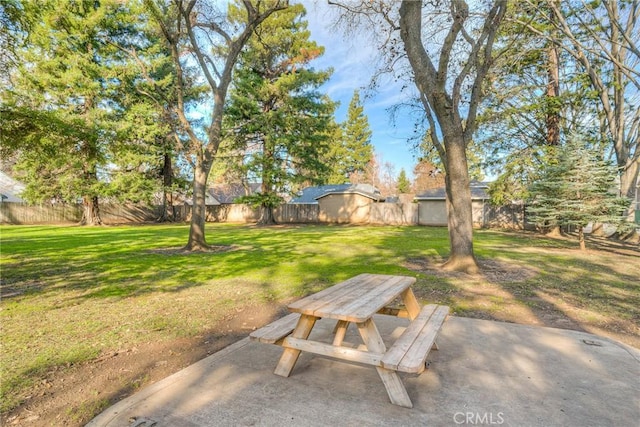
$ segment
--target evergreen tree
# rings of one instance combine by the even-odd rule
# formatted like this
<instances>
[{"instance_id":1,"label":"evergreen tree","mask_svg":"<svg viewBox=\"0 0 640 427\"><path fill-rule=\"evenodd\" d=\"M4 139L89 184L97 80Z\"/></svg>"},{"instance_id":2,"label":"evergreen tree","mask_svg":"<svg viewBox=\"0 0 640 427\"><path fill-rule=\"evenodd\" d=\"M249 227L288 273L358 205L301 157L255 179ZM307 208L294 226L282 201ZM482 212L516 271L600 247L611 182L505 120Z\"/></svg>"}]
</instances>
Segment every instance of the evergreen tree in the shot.
<instances>
[{"instance_id":1,"label":"evergreen tree","mask_svg":"<svg viewBox=\"0 0 640 427\"><path fill-rule=\"evenodd\" d=\"M177 219L173 204L174 193L187 193L188 180L184 168L178 167L180 150L187 144L180 137L179 121L173 111L178 103L176 92L176 71L168 48L156 26L148 18L148 10L137 2L128 2L130 12L120 24L121 30L112 36L112 42L118 46L115 57L111 59L111 67L119 77L119 84L114 88L119 107L113 114L115 139L109 148L109 178L108 195L120 201L158 203L157 196L161 195L162 212L158 221L169 221ZM185 88L184 102L193 107L201 100L202 85L194 84Z\"/></svg>"},{"instance_id":2,"label":"evergreen tree","mask_svg":"<svg viewBox=\"0 0 640 427\"><path fill-rule=\"evenodd\" d=\"M100 224L99 199L106 196L123 201L148 201L161 187L160 171L165 171L163 154L169 152L163 137L169 133L161 105L149 96L149 87L142 87L146 79L137 64L148 64L145 76L156 78L155 84L164 80L156 92L170 92L171 70L167 68L167 54L159 42L151 38L139 2L124 3L115 0L99 2L46 1L38 2L25 1L13 4L23 12L7 14L7 19L19 19L13 27L5 30L21 42L14 49L15 59L7 85L2 90L4 132L2 134L3 154L10 152L17 157L15 169L26 184L25 199L34 202L54 201L75 203L80 198L84 206L83 224Z\"/></svg>"},{"instance_id":3,"label":"evergreen tree","mask_svg":"<svg viewBox=\"0 0 640 427\"><path fill-rule=\"evenodd\" d=\"M530 187L530 201L527 212L534 223L544 229L553 228L557 226L572 226L577 228L580 248L585 250L584 229L589 223L606 222L618 224L624 222L623 213L629 201L617 196L615 190L615 167L595 154L593 148L580 139L572 138L557 156L557 163L548 165L544 170L539 180Z\"/></svg>"},{"instance_id":4,"label":"evergreen tree","mask_svg":"<svg viewBox=\"0 0 640 427\"><path fill-rule=\"evenodd\" d=\"M329 183L334 184L340 184L348 182L350 178L353 174L362 174L366 172L368 164L374 156L374 151L371 142L371 137L372 133L369 127L368 119L364 112L364 108L360 100L359 91L355 90L349 105L346 120L341 127L341 131L336 137L331 147L329 155L331 167L331 172L328 179Z\"/></svg>"},{"instance_id":5,"label":"evergreen tree","mask_svg":"<svg viewBox=\"0 0 640 427\"><path fill-rule=\"evenodd\" d=\"M119 82L108 66L115 48L107 41L110 35L120 30L127 8L116 1L95 2L55 1L50 0L37 2L26 1L19 3L22 11L20 28L27 31L19 37L24 44L17 49L19 61L10 80L11 84L2 91L5 117L13 122L8 126L15 132L3 136L3 141L9 140L15 150L19 151L17 168L25 174L21 177L27 185L26 197L33 202L54 199L66 202L74 202L81 197L84 207L83 224L101 224L98 201L105 187L98 177L106 160L105 151L113 135L107 125L110 112L116 108L116 101L111 97L113 87ZM46 117L54 124L47 128Z\"/></svg>"},{"instance_id":6,"label":"evergreen tree","mask_svg":"<svg viewBox=\"0 0 640 427\"><path fill-rule=\"evenodd\" d=\"M399 193L402 194L406 194L410 192L411 190L411 183L407 177L407 176L405 171L403 167L400 171L397 181L397 188Z\"/></svg>"},{"instance_id":7,"label":"evergreen tree","mask_svg":"<svg viewBox=\"0 0 640 427\"><path fill-rule=\"evenodd\" d=\"M309 62L323 53L323 49L309 39L310 33L304 20L305 10L302 5L295 5L284 10L276 12L264 21L247 44L247 49L241 54L240 65L234 77L234 85L225 114L226 125L235 150L245 156L241 166L247 179L261 182L261 193L244 197L243 201L262 208L260 224L274 223L273 208L283 202L283 194L294 191L297 183L318 181L325 173L326 166L319 160L325 157L335 104L316 90L330 77L330 71L317 71L309 66Z\"/></svg>"}]
</instances>

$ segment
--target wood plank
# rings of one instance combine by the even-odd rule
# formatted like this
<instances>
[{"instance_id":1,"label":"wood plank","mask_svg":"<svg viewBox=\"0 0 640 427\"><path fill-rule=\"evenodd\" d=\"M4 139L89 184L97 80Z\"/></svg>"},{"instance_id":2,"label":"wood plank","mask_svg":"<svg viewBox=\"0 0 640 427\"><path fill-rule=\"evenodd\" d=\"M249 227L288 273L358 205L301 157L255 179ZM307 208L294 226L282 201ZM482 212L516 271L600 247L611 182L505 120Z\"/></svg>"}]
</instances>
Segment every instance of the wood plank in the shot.
<instances>
[{"instance_id":1,"label":"wood plank","mask_svg":"<svg viewBox=\"0 0 640 427\"><path fill-rule=\"evenodd\" d=\"M430 319L421 332L419 336L402 359L398 367L399 371L411 373L418 373L424 370L424 365L429 352L435 342L437 336L449 312L449 307L445 306L438 306L435 312Z\"/></svg>"},{"instance_id":2,"label":"wood plank","mask_svg":"<svg viewBox=\"0 0 640 427\"><path fill-rule=\"evenodd\" d=\"M412 277L402 277L398 282L390 283L389 286L385 288L383 292L374 299L368 300L366 305L364 300L360 308L356 308L351 315L352 319L355 321L373 316L379 309L393 301L396 298L406 289L410 287L417 280Z\"/></svg>"},{"instance_id":3,"label":"wood plank","mask_svg":"<svg viewBox=\"0 0 640 427\"><path fill-rule=\"evenodd\" d=\"M409 318L409 314L407 310L403 307L397 307L387 306L378 310L377 314L379 314L393 316L401 318Z\"/></svg>"},{"instance_id":4,"label":"wood plank","mask_svg":"<svg viewBox=\"0 0 640 427\"><path fill-rule=\"evenodd\" d=\"M373 279L371 274L361 274L316 293L303 298L288 305L288 309L293 312L297 312L312 315L316 309L337 298L341 298L351 292L357 290L357 286L354 286Z\"/></svg>"},{"instance_id":5,"label":"wood plank","mask_svg":"<svg viewBox=\"0 0 640 427\"><path fill-rule=\"evenodd\" d=\"M376 275L368 275L365 279L358 282L354 282L343 294L337 295L333 295L331 300L327 300L322 304L317 304L314 308L313 314L318 317L324 317L350 321L346 317L342 315L344 306L351 304L357 304L367 295L379 291L387 277Z\"/></svg>"},{"instance_id":6,"label":"wood plank","mask_svg":"<svg viewBox=\"0 0 640 427\"><path fill-rule=\"evenodd\" d=\"M377 283L374 289L368 290L364 289L358 297L350 302L344 301L332 308L330 312L324 308L316 311L316 315L321 316L331 316L357 323L362 322L371 317L379 310L391 302L414 283L416 279L412 277L400 276L393 276L383 278Z\"/></svg>"},{"instance_id":7,"label":"wood plank","mask_svg":"<svg viewBox=\"0 0 640 427\"><path fill-rule=\"evenodd\" d=\"M293 303L288 306L291 311L318 317L331 318L356 322L362 322L391 301L412 284L415 283L415 278L406 276L399 276L368 274L362 274Z\"/></svg>"},{"instance_id":8,"label":"wood plank","mask_svg":"<svg viewBox=\"0 0 640 427\"><path fill-rule=\"evenodd\" d=\"M411 320L415 319L419 314L421 310L421 306L417 300L413 291L410 286L403 291L401 295L403 303L406 308L408 313Z\"/></svg>"},{"instance_id":9,"label":"wood plank","mask_svg":"<svg viewBox=\"0 0 640 427\"><path fill-rule=\"evenodd\" d=\"M320 306L331 300L338 298L347 293L353 290L353 286L371 279L371 274L364 273L353 277L316 293L307 296L288 305L288 307L291 311L306 310L314 310L316 306Z\"/></svg>"},{"instance_id":10,"label":"wood plank","mask_svg":"<svg viewBox=\"0 0 640 427\"><path fill-rule=\"evenodd\" d=\"M292 313L277 320L254 331L249 335L250 339L259 341L263 343L274 344L281 339L292 333L301 315L297 313Z\"/></svg>"},{"instance_id":11,"label":"wood plank","mask_svg":"<svg viewBox=\"0 0 640 427\"><path fill-rule=\"evenodd\" d=\"M342 321L344 320L339 320L336 325L334 338L333 343L334 346L340 346L343 341L346 334L349 323L350 322Z\"/></svg>"},{"instance_id":12,"label":"wood plank","mask_svg":"<svg viewBox=\"0 0 640 427\"><path fill-rule=\"evenodd\" d=\"M288 377L293 369L300 355L300 350L289 348L285 348L276 368L274 372L277 375ZM317 319L313 316L301 315L296 327L292 334L293 338L307 339Z\"/></svg>"},{"instance_id":13,"label":"wood plank","mask_svg":"<svg viewBox=\"0 0 640 427\"><path fill-rule=\"evenodd\" d=\"M384 385L390 400L393 404L404 407L409 408L413 407L412 403L404 385L397 372L380 367L377 367L376 370Z\"/></svg>"},{"instance_id":14,"label":"wood plank","mask_svg":"<svg viewBox=\"0 0 640 427\"><path fill-rule=\"evenodd\" d=\"M388 369L397 370L404 356L407 353L422 330L434 313L437 307L436 305L431 304L424 306L417 318L412 321L407 328L386 353L382 360L382 366Z\"/></svg>"},{"instance_id":15,"label":"wood plank","mask_svg":"<svg viewBox=\"0 0 640 427\"><path fill-rule=\"evenodd\" d=\"M357 323L358 330L361 336L364 343L369 351L381 353L386 353L386 347L383 341L375 324L372 319L367 319L366 321L361 323Z\"/></svg>"},{"instance_id":16,"label":"wood plank","mask_svg":"<svg viewBox=\"0 0 640 427\"><path fill-rule=\"evenodd\" d=\"M358 350L358 349L341 346L336 346L329 344L320 342L301 339L290 337L286 337L282 343L283 347L295 349L334 358L345 361L359 363L368 365L379 366L383 353L378 353Z\"/></svg>"},{"instance_id":17,"label":"wood plank","mask_svg":"<svg viewBox=\"0 0 640 427\"><path fill-rule=\"evenodd\" d=\"M404 386L397 372L377 366L376 369L384 385L391 403L408 408L412 408L412 403ZM370 351L379 353L387 351L384 343L375 325L370 318L365 322L358 324L358 328L365 343Z\"/></svg>"}]
</instances>

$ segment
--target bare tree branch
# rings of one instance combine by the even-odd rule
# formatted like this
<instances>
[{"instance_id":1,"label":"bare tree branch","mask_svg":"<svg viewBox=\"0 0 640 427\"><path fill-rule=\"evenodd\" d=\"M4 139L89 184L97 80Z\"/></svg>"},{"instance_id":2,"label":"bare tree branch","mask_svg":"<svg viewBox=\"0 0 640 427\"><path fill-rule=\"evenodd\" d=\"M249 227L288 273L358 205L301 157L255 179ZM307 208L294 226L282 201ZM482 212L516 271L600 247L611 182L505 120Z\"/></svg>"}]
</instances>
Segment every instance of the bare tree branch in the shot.
<instances>
[{"instance_id":1,"label":"bare tree branch","mask_svg":"<svg viewBox=\"0 0 640 427\"><path fill-rule=\"evenodd\" d=\"M440 51L436 81L439 87L445 88L448 73L449 61L453 46L457 39L459 33L462 29L465 22L469 14L468 5L463 1L452 1L450 8L453 21L451 27L446 36ZM454 97L454 107L456 103L455 96Z\"/></svg>"},{"instance_id":2,"label":"bare tree branch","mask_svg":"<svg viewBox=\"0 0 640 427\"><path fill-rule=\"evenodd\" d=\"M474 54L476 65L476 74L469 103L469 110L465 127L465 139L471 140L472 136L476 129L477 112L481 99L483 91L482 86L492 64L492 55L493 47L498 29L506 13L507 5L506 1L499 1L494 4L485 20L482 35L478 40L478 46L481 41L484 46L484 54L481 65L477 58L479 50L474 48Z\"/></svg>"}]
</instances>

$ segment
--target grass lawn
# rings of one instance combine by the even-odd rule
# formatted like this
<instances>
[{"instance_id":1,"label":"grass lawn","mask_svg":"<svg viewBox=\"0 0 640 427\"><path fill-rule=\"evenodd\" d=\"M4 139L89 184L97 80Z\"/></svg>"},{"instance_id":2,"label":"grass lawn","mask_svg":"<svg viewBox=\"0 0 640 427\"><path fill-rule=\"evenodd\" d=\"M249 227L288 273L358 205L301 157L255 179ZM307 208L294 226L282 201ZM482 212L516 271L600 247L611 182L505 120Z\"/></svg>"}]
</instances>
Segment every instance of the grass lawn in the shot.
<instances>
[{"instance_id":1,"label":"grass lawn","mask_svg":"<svg viewBox=\"0 0 640 427\"><path fill-rule=\"evenodd\" d=\"M7 413L27 398L30 387L52 369L61 369L148 341L168 341L204 334L234 307L288 301L364 272L416 276L418 296L425 301L449 304L456 315L580 329L613 337L635 346L640 347L640 253L633 247L621 251L618 247L580 252L572 240L548 239L528 234L478 230L475 235L475 251L486 272L481 277L442 273L435 266L449 253L446 228L412 227L291 226L267 228L226 224L207 224L207 240L214 245L231 245L231 250L215 253L185 254L174 250L187 243L187 224L114 227L1 226L1 334L0 375L2 379L1 412Z\"/></svg>"}]
</instances>

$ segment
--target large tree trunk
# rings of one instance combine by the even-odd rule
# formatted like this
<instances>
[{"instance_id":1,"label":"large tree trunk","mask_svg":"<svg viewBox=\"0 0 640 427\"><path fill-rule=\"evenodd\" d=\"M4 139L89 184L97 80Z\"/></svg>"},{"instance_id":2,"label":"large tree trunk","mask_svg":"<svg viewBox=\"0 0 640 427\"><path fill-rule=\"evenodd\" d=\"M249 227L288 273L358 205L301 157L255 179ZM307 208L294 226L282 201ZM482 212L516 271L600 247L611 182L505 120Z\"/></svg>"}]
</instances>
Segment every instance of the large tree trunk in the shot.
<instances>
[{"instance_id":1,"label":"large tree trunk","mask_svg":"<svg viewBox=\"0 0 640 427\"><path fill-rule=\"evenodd\" d=\"M100 215L98 195L95 194L91 195L83 195L83 215L80 222L81 225L102 225L102 220ZM94 184L98 182L95 164L87 168L84 173L85 182ZM89 153L86 157L90 158L95 158L95 146L85 143L84 150Z\"/></svg>"},{"instance_id":2,"label":"large tree trunk","mask_svg":"<svg viewBox=\"0 0 640 427\"><path fill-rule=\"evenodd\" d=\"M102 225L102 222L99 209L99 202L97 196L83 196L83 214L82 218L80 222L81 225Z\"/></svg>"},{"instance_id":3,"label":"large tree trunk","mask_svg":"<svg viewBox=\"0 0 640 427\"><path fill-rule=\"evenodd\" d=\"M640 157L635 158L627 161L620 178L620 195L629 199L630 201L635 200L637 186L639 182L640 161ZM634 203L631 203L631 209L635 208Z\"/></svg>"},{"instance_id":4,"label":"large tree trunk","mask_svg":"<svg viewBox=\"0 0 640 427\"><path fill-rule=\"evenodd\" d=\"M189 237L188 242L184 249L190 251L194 251L205 250L209 248L205 238L206 204L206 199L207 179L210 167L207 167L202 154L197 155L194 173L193 192L193 198Z\"/></svg>"},{"instance_id":5,"label":"large tree trunk","mask_svg":"<svg viewBox=\"0 0 640 427\"><path fill-rule=\"evenodd\" d=\"M268 205L261 207L261 215L258 224L263 225L273 225L277 224L272 206Z\"/></svg>"},{"instance_id":6,"label":"large tree trunk","mask_svg":"<svg viewBox=\"0 0 640 427\"><path fill-rule=\"evenodd\" d=\"M469 177L464 143L462 135L456 136L449 136L445 134L446 156L446 183L448 227L450 246L450 256L443 268L447 269L466 272L470 274L475 274L479 272L473 249L473 229L472 206Z\"/></svg>"},{"instance_id":7,"label":"large tree trunk","mask_svg":"<svg viewBox=\"0 0 640 427\"><path fill-rule=\"evenodd\" d=\"M444 268L472 273L479 271L473 252L473 233L472 210L466 149L475 130L477 109L482 97L482 84L491 64L491 52L497 29L506 11L506 1L496 0L487 15L483 26L466 57L455 49L455 40L462 36L469 41L470 36L463 27L469 15L469 7L465 1L450 2L450 27L442 43L436 66L423 44L422 1L404 0L400 8L400 33L421 99L425 107L425 113L431 127L432 139L446 168L446 180L448 223L451 253ZM463 55L453 63L468 61L456 77L449 67L452 60L457 55ZM461 116L460 101L468 95L462 94L463 89L469 96L466 119ZM443 144L437 141L437 128L431 112L435 113L442 134ZM462 83L469 79L474 81L470 88ZM471 73L470 69L475 69L475 78Z\"/></svg>"}]
</instances>

